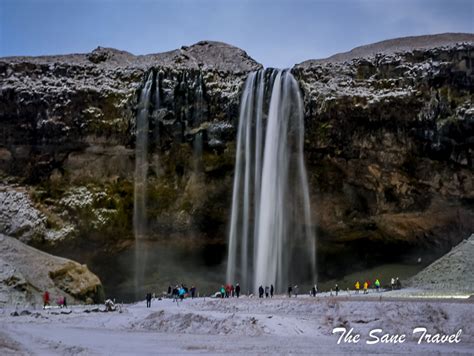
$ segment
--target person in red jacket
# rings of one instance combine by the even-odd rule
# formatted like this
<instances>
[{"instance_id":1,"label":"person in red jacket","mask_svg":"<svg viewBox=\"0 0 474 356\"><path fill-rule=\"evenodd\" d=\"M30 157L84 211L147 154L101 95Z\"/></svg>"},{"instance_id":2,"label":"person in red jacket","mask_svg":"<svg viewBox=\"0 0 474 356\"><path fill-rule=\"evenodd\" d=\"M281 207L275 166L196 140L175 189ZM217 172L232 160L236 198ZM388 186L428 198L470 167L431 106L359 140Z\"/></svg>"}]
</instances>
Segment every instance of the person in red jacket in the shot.
<instances>
[{"instance_id":1,"label":"person in red jacket","mask_svg":"<svg viewBox=\"0 0 474 356\"><path fill-rule=\"evenodd\" d=\"M44 308L48 305L49 307L50 297L49 292L47 291L45 291L43 295Z\"/></svg>"}]
</instances>

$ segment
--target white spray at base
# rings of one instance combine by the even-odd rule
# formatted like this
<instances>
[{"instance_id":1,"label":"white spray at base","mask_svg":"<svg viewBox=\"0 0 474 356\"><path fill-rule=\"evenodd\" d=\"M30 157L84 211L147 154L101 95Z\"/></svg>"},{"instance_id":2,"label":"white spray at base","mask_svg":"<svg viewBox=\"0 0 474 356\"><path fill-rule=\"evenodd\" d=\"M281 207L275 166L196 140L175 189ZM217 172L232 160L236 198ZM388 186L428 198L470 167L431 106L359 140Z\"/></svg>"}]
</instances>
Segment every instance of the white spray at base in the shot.
<instances>
[{"instance_id":1,"label":"white spray at base","mask_svg":"<svg viewBox=\"0 0 474 356\"><path fill-rule=\"evenodd\" d=\"M304 134L304 120L303 103L297 82L288 70L262 70L250 74L245 84L241 104L238 131L234 183L230 229L227 271L227 283L240 283L243 291L252 290L256 292L260 285L267 286L273 284L278 292L284 291L289 284L304 282L313 283L316 279L316 242L311 222L309 191L306 171L303 154ZM264 111L267 96L270 96L268 115Z\"/></svg>"}]
</instances>

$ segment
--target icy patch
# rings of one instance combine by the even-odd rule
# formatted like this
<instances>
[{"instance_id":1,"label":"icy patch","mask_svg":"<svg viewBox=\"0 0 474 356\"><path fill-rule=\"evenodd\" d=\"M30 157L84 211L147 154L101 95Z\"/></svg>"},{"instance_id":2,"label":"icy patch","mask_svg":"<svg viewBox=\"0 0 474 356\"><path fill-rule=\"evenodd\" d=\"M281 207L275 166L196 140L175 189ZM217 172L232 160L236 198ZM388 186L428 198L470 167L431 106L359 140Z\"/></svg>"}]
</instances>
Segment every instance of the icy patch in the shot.
<instances>
[{"instance_id":1,"label":"icy patch","mask_svg":"<svg viewBox=\"0 0 474 356\"><path fill-rule=\"evenodd\" d=\"M94 199L94 194L85 187L81 186L82 187L75 187L70 189L66 194L59 202L62 205L73 210L79 210L83 209L88 208L93 205Z\"/></svg>"},{"instance_id":2,"label":"icy patch","mask_svg":"<svg viewBox=\"0 0 474 356\"><path fill-rule=\"evenodd\" d=\"M16 191L9 187L0 187L0 201L2 202L0 206L0 233L16 237L25 242L26 242L38 235L43 235L46 230L45 224L47 219L41 212L34 207L32 202L26 192Z\"/></svg>"},{"instance_id":3,"label":"icy patch","mask_svg":"<svg viewBox=\"0 0 474 356\"><path fill-rule=\"evenodd\" d=\"M55 242L63 240L72 235L75 231L75 227L72 225L67 225L58 230L47 230L45 236L46 241Z\"/></svg>"}]
</instances>

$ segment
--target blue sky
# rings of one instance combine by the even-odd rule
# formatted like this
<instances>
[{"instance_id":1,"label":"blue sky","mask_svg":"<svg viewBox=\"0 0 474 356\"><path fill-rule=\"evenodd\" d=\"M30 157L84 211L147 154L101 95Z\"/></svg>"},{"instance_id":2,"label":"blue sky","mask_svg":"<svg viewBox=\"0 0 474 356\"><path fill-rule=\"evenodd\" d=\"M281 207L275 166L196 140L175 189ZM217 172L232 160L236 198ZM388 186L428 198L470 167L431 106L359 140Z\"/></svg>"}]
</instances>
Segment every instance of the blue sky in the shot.
<instances>
[{"instance_id":1,"label":"blue sky","mask_svg":"<svg viewBox=\"0 0 474 356\"><path fill-rule=\"evenodd\" d=\"M325 57L357 46L395 37L448 32L473 32L474 0L261 0L17 0L0 0L0 56L55 54L88 52L98 46L112 47L129 51L135 54L157 53L192 44L200 40L216 40L226 42L246 50L248 54L267 67L288 67L308 59Z\"/></svg>"}]
</instances>

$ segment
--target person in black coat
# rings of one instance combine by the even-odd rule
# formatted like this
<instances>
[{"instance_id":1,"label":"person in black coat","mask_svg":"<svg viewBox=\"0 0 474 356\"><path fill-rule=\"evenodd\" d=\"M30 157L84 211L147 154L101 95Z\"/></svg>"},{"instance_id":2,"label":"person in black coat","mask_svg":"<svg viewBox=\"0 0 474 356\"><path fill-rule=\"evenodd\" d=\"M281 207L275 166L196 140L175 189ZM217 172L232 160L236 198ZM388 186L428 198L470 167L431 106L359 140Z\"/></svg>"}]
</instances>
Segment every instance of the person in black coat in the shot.
<instances>
[{"instance_id":1,"label":"person in black coat","mask_svg":"<svg viewBox=\"0 0 474 356\"><path fill-rule=\"evenodd\" d=\"M240 292L241 289L239 284L237 282L235 289L235 294L237 298L239 298Z\"/></svg>"},{"instance_id":2,"label":"person in black coat","mask_svg":"<svg viewBox=\"0 0 474 356\"><path fill-rule=\"evenodd\" d=\"M263 286L260 286L259 289L259 298L263 298L264 291Z\"/></svg>"}]
</instances>

